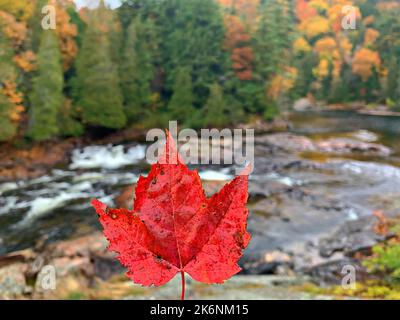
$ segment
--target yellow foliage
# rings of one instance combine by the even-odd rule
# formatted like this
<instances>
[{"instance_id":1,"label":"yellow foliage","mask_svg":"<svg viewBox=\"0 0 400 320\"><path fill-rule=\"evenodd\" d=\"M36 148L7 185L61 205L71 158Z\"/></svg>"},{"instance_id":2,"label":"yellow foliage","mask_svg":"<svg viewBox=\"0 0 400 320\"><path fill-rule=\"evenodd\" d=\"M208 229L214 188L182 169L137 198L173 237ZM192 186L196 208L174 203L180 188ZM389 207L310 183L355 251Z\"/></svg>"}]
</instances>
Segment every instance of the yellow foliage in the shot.
<instances>
[{"instance_id":1,"label":"yellow foliage","mask_svg":"<svg viewBox=\"0 0 400 320\"><path fill-rule=\"evenodd\" d=\"M322 59L316 68L314 68L314 72L317 77L323 79L321 78L326 78L329 74L329 61L326 59Z\"/></svg>"},{"instance_id":2,"label":"yellow foliage","mask_svg":"<svg viewBox=\"0 0 400 320\"><path fill-rule=\"evenodd\" d=\"M299 28L301 31L305 32L306 36L310 38L329 32L330 28L328 19L325 18L320 16L315 16L308 20L305 20L300 23Z\"/></svg>"},{"instance_id":3,"label":"yellow foliage","mask_svg":"<svg viewBox=\"0 0 400 320\"><path fill-rule=\"evenodd\" d=\"M0 10L5 11L9 13L18 18L18 20L27 22L31 16L32 17L34 10L36 1L32 0L0 0Z\"/></svg>"},{"instance_id":4,"label":"yellow foliage","mask_svg":"<svg viewBox=\"0 0 400 320\"><path fill-rule=\"evenodd\" d=\"M267 92L267 96L271 99L272 99L276 100L282 93L286 92L292 88L296 80L298 74L298 70L296 68L292 67L286 67L283 73L284 74L278 74L272 79L271 83L268 88Z\"/></svg>"},{"instance_id":5,"label":"yellow foliage","mask_svg":"<svg viewBox=\"0 0 400 320\"><path fill-rule=\"evenodd\" d=\"M340 50L341 49L345 55L350 55L352 50L353 46L349 39L347 37L343 36L339 39Z\"/></svg>"},{"instance_id":6,"label":"yellow foliage","mask_svg":"<svg viewBox=\"0 0 400 320\"><path fill-rule=\"evenodd\" d=\"M310 6L316 9L321 10L327 10L329 7L329 5L327 1L323 0L311 0L309 3Z\"/></svg>"},{"instance_id":7,"label":"yellow foliage","mask_svg":"<svg viewBox=\"0 0 400 320\"><path fill-rule=\"evenodd\" d=\"M309 52L311 49L311 47L307 41L302 37L300 37L294 41L293 46L295 52Z\"/></svg>"}]
</instances>

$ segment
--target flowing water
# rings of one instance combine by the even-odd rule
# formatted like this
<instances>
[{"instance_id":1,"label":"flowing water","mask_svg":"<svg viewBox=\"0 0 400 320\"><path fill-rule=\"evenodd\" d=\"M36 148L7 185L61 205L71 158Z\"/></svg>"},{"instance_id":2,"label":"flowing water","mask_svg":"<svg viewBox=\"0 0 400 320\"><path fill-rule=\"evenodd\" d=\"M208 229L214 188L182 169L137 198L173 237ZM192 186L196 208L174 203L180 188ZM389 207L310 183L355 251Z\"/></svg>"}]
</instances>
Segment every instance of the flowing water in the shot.
<instances>
[{"instance_id":1,"label":"flowing water","mask_svg":"<svg viewBox=\"0 0 400 320\"><path fill-rule=\"evenodd\" d=\"M342 219L356 220L361 215L370 214L375 207L371 202L371 195L383 196L376 201L383 201L383 197L400 192L400 139L400 118L359 115L351 112L314 112L310 113L297 113L290 116L293 133L308 136L315 140L326 139L330 137L351 136L357 139L384 144L394 150L390 156L382 157L354 154L338 156L314 153L289 154L277 156L265 150L264 146L256 144L255 170L250 183L250 191L257 187L265 193L270 192L259 207L251 206L250 226L256 239L251 248L256 251L260 248L279 246L282 244L282 233L296 233L300 238L315 231L324 232L324 225L331 226ZM74 150L68 163L61 169L54 169L49 174L36 179L21 181L14 181L0 184L0 254L32 246L36 244L82 235L100 228L96 215L90 205L90 199L97 198L111 206L115 206L115 200L123 188L136 182L139 175L148 172L149 166L145 161L145 145L138 144L133 146L89 146L83 149ZM307 223L285 215L294 211L314 210L316 215L323 214L321 210L332 210L340 213L318 218L320 222L319 226L310 227ZM233 175L233 168L204 168L200 170L201 179L222 181L231 179ZM269 166L270 162L286 163L291 156L316 166L303 165L290 169L286 166ZM259 191L253 191L251 201L255 200ZM279 222L270 223L279 216ZM393 200L390 196L387 200L392 204ZM290 218L292 225L286 222ZM275 229L268 228L273 224ZM329 200L325 198L329 193ZM321 205L320 196L323 200Z\"/></svg>"}]
</instances>

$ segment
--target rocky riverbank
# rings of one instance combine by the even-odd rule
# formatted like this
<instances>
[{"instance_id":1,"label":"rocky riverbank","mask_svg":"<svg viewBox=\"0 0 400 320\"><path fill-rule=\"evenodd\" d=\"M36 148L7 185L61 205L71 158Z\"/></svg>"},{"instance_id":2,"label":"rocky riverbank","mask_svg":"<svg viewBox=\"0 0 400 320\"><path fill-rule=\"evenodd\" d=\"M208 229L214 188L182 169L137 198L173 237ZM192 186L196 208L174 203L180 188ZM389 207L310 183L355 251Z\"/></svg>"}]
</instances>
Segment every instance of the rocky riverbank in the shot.
<instances>
[{"instance_id":1,"label":"rocky riverbank","mask_svg":"<svg viewBox=\"0 0 400 320\"><path fill-rule=\"evenodd\" d=\"M45 248L34 248L12 253L0 259L0 292L3 299L100 299L178 299L180 295L180 279L176 279L164 287L160 288L145 288L134 284L127 278L123 276L124 270L116 260L113 254L106 250L107 243L101 233L94 234L76 239L55 243ZM216 285L212 286L198 283L190 279L187 280L187 298L194 299L306 299L317 298L307 293L294 290L294 286L299 286L310 280L306 277L292 276L239 276L230 279L224 286ZM51 289L43 288L46 284L46 277L53 277L49 271L54 270L55 287Z\"/></svg>"}]
</instances>

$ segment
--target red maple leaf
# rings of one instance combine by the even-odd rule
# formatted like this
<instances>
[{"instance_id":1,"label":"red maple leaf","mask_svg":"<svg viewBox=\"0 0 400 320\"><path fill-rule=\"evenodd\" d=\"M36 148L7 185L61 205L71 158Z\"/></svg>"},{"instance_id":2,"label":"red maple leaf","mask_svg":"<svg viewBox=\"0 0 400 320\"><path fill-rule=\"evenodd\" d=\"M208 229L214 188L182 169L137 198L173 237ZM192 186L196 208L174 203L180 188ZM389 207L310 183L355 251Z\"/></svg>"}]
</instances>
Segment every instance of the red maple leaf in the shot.
<instances>
[{"instance_id":1,"label":"red maple leaf","mask_svg":"<svg viewBox=\"0 0 400 320\"><path fill-rule=\"evenodd\" d=\"M166 149L156 164L153 164L147 177L140 176L137 184L133 210L121 209L109 209L105 204L95 199L91 202L97 212L106 237L110 241L109 250L117 252L119 261L128 269L127 276L136 283L147 286L154 285L159 286L165 284L180 271L182 279L182 300L184 296L184 273L188 273L195 280L206 283L221 283L241 270L237 263L250 239L250 234L246 231L248 211L246 204L248 196L248 169L222 188L220 192L209 198L205 196L198 173L188 169L179 156L173 140L167 131Z\"/></svg>"}]
</instances>

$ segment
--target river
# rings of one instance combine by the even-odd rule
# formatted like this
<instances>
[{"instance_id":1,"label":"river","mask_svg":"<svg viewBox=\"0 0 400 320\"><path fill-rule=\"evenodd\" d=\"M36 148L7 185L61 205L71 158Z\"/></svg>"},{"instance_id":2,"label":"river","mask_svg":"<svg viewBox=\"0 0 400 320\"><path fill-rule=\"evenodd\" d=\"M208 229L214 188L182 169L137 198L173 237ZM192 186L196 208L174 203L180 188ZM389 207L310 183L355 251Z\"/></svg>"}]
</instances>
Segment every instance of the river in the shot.
<instances>
[{"instance_id":1,"label":"river","mask_svg":"<svg viewBox=\"0 0 400 320\"><path fill-rule=\"evenodd\" d=\"M370 152L356 149L349 152L330 152L324 149L289 147L286 142L287 136L264 135L256 138L255 153L255 169L251 177L249 189L250 195L249 206L250 210L249 229L253 237L242 263L247 271L257 273L267 273L277 266L265 262L272 261L287 262L299 268L305 265L313 265L332 255L335 250L323 244L348 223L371 215L375 209L393 213L400 208L400 145L400 117L387 117L363 115L341 111L293 113L289 117L291 128L288 133L309 139L314 143L325 146L324 141L331 139L349 139L367 144L378 144L390 149L390 153ZM5 253L59 240L81 236L100 229L96 214L90 206L90 199L97 198L111 206L116 206L116 199L124 188L135 183L140 174L145 174L150 167L144 160L146 145L132 143L128 145L89 146L72 151L69 161L39 178L22 181L13 181L0 184L0 255ZM205 181L224 181L233 178L234 167L203 167L199 169L201 178Z\"/></svg>"}]
</instances>

